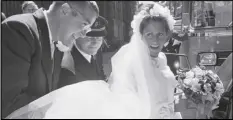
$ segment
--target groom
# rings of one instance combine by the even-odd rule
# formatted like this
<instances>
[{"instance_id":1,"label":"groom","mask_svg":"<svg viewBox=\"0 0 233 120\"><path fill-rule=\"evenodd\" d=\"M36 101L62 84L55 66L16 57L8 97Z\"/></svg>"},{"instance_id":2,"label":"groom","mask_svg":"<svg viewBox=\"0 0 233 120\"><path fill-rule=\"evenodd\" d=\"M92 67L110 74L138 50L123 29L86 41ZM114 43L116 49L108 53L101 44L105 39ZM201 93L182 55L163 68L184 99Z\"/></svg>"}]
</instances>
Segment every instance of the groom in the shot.
<instances>
[{"instance_id":1,"label":"groom","mask_svg":"<svg viewBox=\"0 0 233 120\"><path fill-rule=\"evenodd\" d=\"M38 98L54 90L54 82L57 75L59 75L61 61L63 52L59 51L73 43L68 40L73 33L78 32L82 35L86 33L81 31L86 31L93 24L99 13L99 9L95 1L54 1L50 6L48 11L43 11L41 8L32 14L25 14L15 15L6 19L1 25L2 31L2 43L1 47L2 51L2 118L4 118L12 112Z\"/></svg>"},{"instance_id":2,"label":"groom","mask_svg":"<svg viewBox=\"0 0 233 120\"><path fill-rule=\"evenodd\" d=\"M98 52L103 42L104 37L107 35L107 31L105 29L107 22L103 17L99 16L91 28L91 31L87 33L85 37L81 37L77 39L71 51L69 52L64 53L64 57L62 63L62 69L60 74L60 78L58 82L58 88L68 85L76 83L87 80L105 80L106 77L105 77L103 69L101 56L101 52Z\"/></svg>"}]
</instances>

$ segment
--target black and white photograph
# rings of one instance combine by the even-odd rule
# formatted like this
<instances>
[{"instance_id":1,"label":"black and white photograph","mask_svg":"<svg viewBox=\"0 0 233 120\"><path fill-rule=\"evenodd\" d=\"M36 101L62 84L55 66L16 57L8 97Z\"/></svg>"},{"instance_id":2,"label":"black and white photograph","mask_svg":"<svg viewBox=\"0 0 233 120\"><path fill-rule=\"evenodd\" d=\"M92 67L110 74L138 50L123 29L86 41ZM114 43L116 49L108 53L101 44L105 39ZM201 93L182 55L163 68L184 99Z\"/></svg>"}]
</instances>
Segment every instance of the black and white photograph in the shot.
<instances>
[{"instance_id":1,"label":"black and white photograph","mask_svg":"<svg viewBox=\"0 0 233 120\"><path fill-rule=\"evenodd\" d=\"M51 1L47 0L23 1L2 0L1 5L1 100L1 119L8 119L232 119L232 1Z\"/></svg>"}]
</instances>

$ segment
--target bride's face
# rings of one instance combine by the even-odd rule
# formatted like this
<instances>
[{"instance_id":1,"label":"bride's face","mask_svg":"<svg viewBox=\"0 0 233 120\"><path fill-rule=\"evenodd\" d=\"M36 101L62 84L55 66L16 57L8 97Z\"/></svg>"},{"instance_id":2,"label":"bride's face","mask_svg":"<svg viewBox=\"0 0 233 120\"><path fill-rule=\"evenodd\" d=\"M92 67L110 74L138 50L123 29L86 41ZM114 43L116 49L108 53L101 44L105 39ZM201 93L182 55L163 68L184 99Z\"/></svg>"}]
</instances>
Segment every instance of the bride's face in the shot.
<instances>
[{"instance_id":1,"label":"bride's face","mask_svg":"<svg viewBox=\"0 0 233 120\"><path fill-rule=\"evenodd\" d=\"M167 34L164 23L163 22L150 20L144 27L142 31L142 38L147 44L149 48L151 57L158 57L159 51L160 53L162 49L164 44L166 43L168 39Z\"/></svg>"}]
</instances>

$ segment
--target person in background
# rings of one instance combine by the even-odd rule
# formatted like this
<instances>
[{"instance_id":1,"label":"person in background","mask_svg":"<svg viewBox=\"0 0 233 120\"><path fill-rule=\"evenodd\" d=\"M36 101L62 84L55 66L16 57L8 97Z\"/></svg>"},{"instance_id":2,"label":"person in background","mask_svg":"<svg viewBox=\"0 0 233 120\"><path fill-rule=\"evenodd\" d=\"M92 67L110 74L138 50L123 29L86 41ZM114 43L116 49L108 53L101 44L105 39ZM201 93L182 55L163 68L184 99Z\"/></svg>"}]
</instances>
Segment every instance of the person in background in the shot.
<instances>
[{"instance_id":1,"label":"person in background","mask_svg":"<svg viewBox=\"0 0 233 120\"><path fill-rule=\"evenodd\" d=\"M76 40L73 47L71 51L69 52L64 53L64 55L62 63L62 67L58 84L58 88L64 87L64 86L68 85L73 84L87 80L104 80L107 78L106 77L103 70L103 66L102 53L100 50L102 43L103 45L103 40L106 35L107 35L107 31L105 30L107 23L107 19L106 21L104 17L99 16L91 28L91 31L87 33L85 37L81 37L77 39Z\"/></svg>"},{"instance_id":2,"label":"person in background","mask_svg":"<svg viewBox=\"0 0 233 120\"><path fill-rule=\"evenodd\" d=\"M5 14L2 12L1 13L1 21L4 21L6 18Z\"/></svg>"},{"instance_id":3,"label":"person in background","mask_svg":"<svg viewBox=\"0 0 233 120\"><path fill-rule=\"evenodd\" d=\"M166 53L172 53L179 54L180 47L183 41L189 40L188 39L188 32L180 33L179 33L175 31L173 31L172 34L172 36L166 44L164 44L162 51ZM175 61L179 61L179 57L172 55L166 55L167 59L167 63L170 67L171 71L175 74L176 74L176 68L174 67L174 63Z\"/></svg>"},{"instance_id":4,"label":"person in background","mask_svg":"<svg viewBox=\"0 0 233 120\"><path fill-rule=\"evenodd\" d=\"M35 2L31 1L24 1L22 5L22 12L25 13L33 13L37 10L39 9Z\"/></svg>"},{"instance_id":5,"label":"person in background","mask_svg":"<svg viewBox=\"0 0 233 120\"><path fill-rule=\"evenodd\" d=\"M188 32L180 33L173 31L171 39L165 44L162 50L164 52L175 53L179 53L179 49L183 41L188 40Z\"/></svg>"}]
</instances>

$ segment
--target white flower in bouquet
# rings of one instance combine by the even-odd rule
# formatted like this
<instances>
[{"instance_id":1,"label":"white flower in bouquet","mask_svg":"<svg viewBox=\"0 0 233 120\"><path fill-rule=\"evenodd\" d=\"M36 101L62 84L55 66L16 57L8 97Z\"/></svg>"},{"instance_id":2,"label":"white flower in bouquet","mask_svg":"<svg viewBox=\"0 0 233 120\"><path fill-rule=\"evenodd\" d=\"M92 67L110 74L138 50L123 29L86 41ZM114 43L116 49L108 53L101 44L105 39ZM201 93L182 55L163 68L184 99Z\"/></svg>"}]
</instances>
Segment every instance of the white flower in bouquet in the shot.
<instances>
[{"instance_id":1,"label":"white flower in bouquet","mask_svg":"<svg viewBox=\"0 0 233 120\"><path fill-rule=\"evenodd\" d=\"M202 95L207 95L208 93L201 91Z\"/></svg>"},{"instance_id":2,"label":"white flower in bouquet","mask_svg":"<svg viewBox=\"0 0 233 120\"><path fill-rule=\"evenodd\" d=\"M221 93L217 91L216 90L213 94L213 96L214 98L219 100L221 97Z\"/></svg>"},{"instance_id":3,"label":"white flower in bouquet","mask_svg":"<svg viewBox=\"0 0 233 120\"><path fill-rule=\"evenodd\" d=\"M197 92L201 90L200 84L198 82L200 81L196 78L193 78L191 84L192 85L191 90L194 90L192 91Z\"/></svg>"},{"instance_id":4,"label":"white flower in bouquet","mask_svg":"<svg viewBox=\"0 0 233 120\"><path fill-rule=\"evenodd\" d=\"M199 79L198 78L194 78L193 77L192 82L193 85L198 84L199 86Z\"/></svg>"},{"instance_id":5,"label":"white flower in bouquet","mask_svg":"<svg viewBox=\"0 0 233 120\"><path fill-rule=\"evenodd\" d=\"M207 84L204 84L204 89L206 92L207 93L211 93L212 89L211 90L211 86L208 82Z\"/></svg>"},{"instance_id":6,"label":"white flower in bouquet","mask_svg":"<svg viewBox=\"0 0 233 120\"><path fill-rule=\"evenodd\" d=\"M217 80L220 80L219 76L216 74L214 74L213 77L214 77L213 82L217 82Z\"/></svg>"},{"instance_id":7,"label":"white flower in bouquet","mask_svg":"<svg viewBox=\"0 0 233 120\"><path fill-rule=\"evenodd\" d=\"M189 86L190 85L192 85L192 79L186 79L188 78L184 79L184 83Z\"/></svg>"},{"instance_id":8,"label":"white flower in bouquet","mask_svg":"<svg viewBox=\"0 0 233 120\"><path fill-rule=\"evenodd\" d=\"M205 74L205 73L201 68L197 67L195 68L194 68L191 70L195 73L195 77L196 77L201 80L202 78Z\"/></svg>"},{"instance_id":9,"label":"white flower in bouquet","mask_svg":"<svg viewBox=\"0 0 233 120\"><path fill-rule=\"evenodd\" d=\"M214 74L212 70L207 70L207 73L212 74Z\"/></svg>"},{"instance_id":10,"label":"white flower in bouquet","mask_svg":"<svg viewBox=\"0 0 233 120\"><path fill-rule=\"evenodd\" d=\"M206 77L210 78L212 80L210 81L217 82L218 79L219 81L219 79L218 75L213 72L214 71L208 70L206 73Z\"/></svg>"},{"instance_id":11,"label":"white flower in bouquet","mask_svg":"<svg viewBox=\"0 0 233 120\"><path fill-rule=\"evenodd\" d=\"M213 98L212 94L208 94L206 98L206 100L211 101L209 102L214 102L214 98Z\"/></svg>"},{"instance_id":12,"label":"white flower in bouquet","mask_svg":"<svg viewBox=\"0 0 233 120\"><path fill-rule=\"evenodd\" d=\"M215 92L220 95L217 96L220 96L223 92L224 94L224 88L222 83L216 83L215 91L216 90Z\"/></svg>"},{"instance_id":13,"label":"white flower in bouquet","mask_svg":"<svg viewBox=\"0 0 233 120\"><path fill-rule=\"evenodd\" d=\"M218 100L222 97L221 96L224 92L223 84L220 82L221 83L216 83L216 87L214 88L215 90L214 94L213 92L213 97Z\"/></svg>"},{"instance_id":14,"label":"white flower in bouquet","mask_svg":"<svg viewBox=\"0 0 233 120\"><path fill-rule=\"evenodd\" d=\"M193 71L190 71L186 72L186 79L190 79L195 77L193 76L195 75Z\"/></svg>"},{"instance_id":15,"label":"white flower in bouquet","mask_svg":"<svg viewBox=\"0 0 233 120\"><path fill-rule=\"evenodd\" d=\"M192 91L197 92L201 90L200 84L196 83L194 84L192 84L191 90L194 90Z\"/></svg>"},{"instance_id":16,"label":"white flower in bouquet","mask_svg":"<svg viewBox=\"0 0 233 120\"><path fill-rule=\"evenodd\" d=\"M204 76L204 79L199 79L202 80L205 84L207 80Z\"/></svg>"},{"instance_id":17,"label":"white flower in bouquet","mask_svg":"<svg viewBox=\"0 0 233 120\"><path fill-rule=\"evenodd\" d=\"M223 90L224 88L222 83L216 83L216 85L215 89L219 91Z\"/></svg>"}]
</instances>

